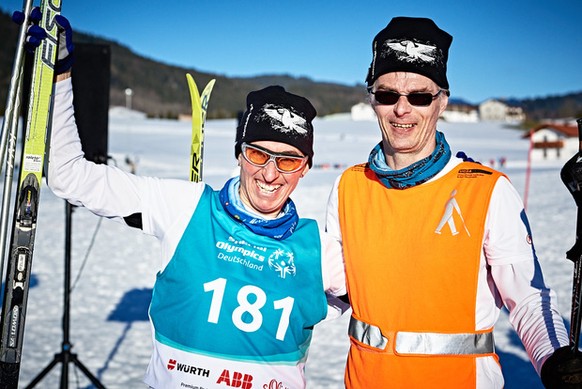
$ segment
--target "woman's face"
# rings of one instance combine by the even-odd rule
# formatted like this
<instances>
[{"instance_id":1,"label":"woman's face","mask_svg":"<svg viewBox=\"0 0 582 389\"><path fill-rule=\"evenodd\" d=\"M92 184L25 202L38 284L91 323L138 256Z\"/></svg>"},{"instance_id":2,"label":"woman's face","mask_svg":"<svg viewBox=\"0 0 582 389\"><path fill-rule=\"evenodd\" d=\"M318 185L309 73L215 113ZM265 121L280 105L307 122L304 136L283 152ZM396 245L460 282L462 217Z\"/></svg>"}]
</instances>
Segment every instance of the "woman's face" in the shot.
<instances>
[{"instance_id":1,"label":"woman's face","mask_svg":"<svg viewBox=\"0 0 582 389\"><path fill-rule=\"evenodd\" d=\"M243 157L243 152L237 157L241 168L240 175L240 196L243 204L257 212L268 217L272 218L277 216L296 187L300 179L306 174L309 169L307 162L298 171L291 173L284 173L278 170L275 165L275 161L271 160L264 167L259 167L252 164ZM295 147L284 143L272 141L258 141L250 143L275 154L280 154L303 157L304 155Z\"/></svg>"}]
</instances>

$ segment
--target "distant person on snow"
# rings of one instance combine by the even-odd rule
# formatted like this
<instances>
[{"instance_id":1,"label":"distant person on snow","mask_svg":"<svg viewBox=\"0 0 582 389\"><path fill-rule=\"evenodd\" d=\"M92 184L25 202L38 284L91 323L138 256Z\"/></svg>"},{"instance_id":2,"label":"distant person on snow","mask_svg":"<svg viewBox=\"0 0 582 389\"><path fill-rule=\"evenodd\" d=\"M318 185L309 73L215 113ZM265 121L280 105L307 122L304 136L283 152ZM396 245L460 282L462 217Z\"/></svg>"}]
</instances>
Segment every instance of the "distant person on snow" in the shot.
<instances>
[{"instance_id":1,"label":"distant person on snow","mask_svg":"<svg viewBox=\"0 0 582 389\"><path fill-rule=\"evenodd\" d=\"M383 140L369 154L368 162L349 168L338 179L329 199L326 228L343 246L349 300L353 311L349 327L350 345L344 382L347 388L459 388L503 388L504 381L494 345L493 328L503 305L510 311L509 318L544 384L553 388L580 388L582 384L582 359L568 350L568 336L556 303L556 297L544 281L521 199L505 175L488 167L453 157L443 133L437 130L437 120L448 104L449 88L446 72L448 53L452 37L428 18L395 17L373 40L373 57L366 80L371 104L377 116Z\"/></svg>"},{"instance_id":2,"label":"distant person on snow","mask_svg":"<svg viewBox=\"0 0 582 389\"><path fill-rule=\"evenodd\" d=\"M326 294L345 295L345 279L340 244L320 233L316 221L299 218L294 204L289 197L312 165L314 108L306 98L289 93L279 86L271 86L248 94L246 110L237 129L235 155L240 166L240 175L227 181L222 190L216 191L204 183L136 176L111 166L93 164L84 158L74 116L70 66L57 74L48 178L48 184L55 194L98 215L119 221L158 238L161 243L161 269L157 276L149 309L152 331L153 353L143 381L152 388L305 388L304 368L314 325L328 316ZM59 64L68 63L73 49L69 22L59 15L61 48L59 54Z\"/></svg>"}]
</instances>

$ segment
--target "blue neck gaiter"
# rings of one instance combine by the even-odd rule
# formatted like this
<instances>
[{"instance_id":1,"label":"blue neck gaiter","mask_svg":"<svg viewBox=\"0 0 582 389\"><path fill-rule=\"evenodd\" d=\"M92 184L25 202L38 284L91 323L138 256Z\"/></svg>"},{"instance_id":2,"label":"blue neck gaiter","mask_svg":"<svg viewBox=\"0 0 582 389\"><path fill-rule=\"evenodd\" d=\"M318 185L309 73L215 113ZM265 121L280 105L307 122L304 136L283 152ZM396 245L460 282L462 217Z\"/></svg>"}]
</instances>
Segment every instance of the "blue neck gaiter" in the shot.
<instances>
[{"instance_id":1,"label":"blue neck gaiter","mask_svg":"<svg viewBox=\"0 0 582 389\"><path fill-rule=\"evenodd\" d=\"M220 201L224 208L231 217L245 225L250 230L258 235L267 236L278 240L282 240L290 236L293 232L298 224L299 218L293 201L289 198L285 204L279 216L275 219L265 219L247 210L241 200L239 192L240 182L240 177L236 176L228 180L220 191L219 196Z\"/></svg>"},{"instance_id":2,"label":"blue neck gaiter","mask_svg":"<svg viewBox=\"0 0 582 389\"><path fill-rule=\"evenodd\" d=\"M368 162L370 167L376 174L384 186L388 188L403 189L419 185L427 181L440 172L449 161L451 157L451 153L450 148L442 132L436 131L436 146L431 155L404 168L399 170L393 170L387 165L381 142L371 151Z\"/></svg>"}]
</instances>

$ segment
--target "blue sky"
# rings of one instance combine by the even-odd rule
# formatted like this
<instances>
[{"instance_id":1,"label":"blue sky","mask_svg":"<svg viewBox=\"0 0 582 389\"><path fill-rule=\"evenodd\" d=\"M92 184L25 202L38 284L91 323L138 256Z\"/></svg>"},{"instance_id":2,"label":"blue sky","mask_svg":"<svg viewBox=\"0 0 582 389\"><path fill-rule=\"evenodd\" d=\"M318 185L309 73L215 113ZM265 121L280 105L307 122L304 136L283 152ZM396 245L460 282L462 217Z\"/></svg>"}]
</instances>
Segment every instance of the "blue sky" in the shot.
<instances>
[{"instance_id":1,"label":"blue sky","mask_svg":"<svg viewBox=\"0 0 582 389\"><path fill-rule=\"evenodd\" d=\"M289 74L295 76L306 76L317 81L328 81L351 85L363 83L371 58L371 43L374 36L395 16L429 17L454 37L450 52L448 76L453 97L477 103L491 97L523 98L548 96L582 91L582 0L565 0L413 1L360 1L350 0L328 1L306 0L262 1L224 1L166 0L162 1L106 0L62 0L62 11L76 30L101 36L124 44L139 54L171 64L229 76L251 76L263 74ZM8 12L22 8L22 0L0 0L0 8Z\"/></svg>"}]
</instances>

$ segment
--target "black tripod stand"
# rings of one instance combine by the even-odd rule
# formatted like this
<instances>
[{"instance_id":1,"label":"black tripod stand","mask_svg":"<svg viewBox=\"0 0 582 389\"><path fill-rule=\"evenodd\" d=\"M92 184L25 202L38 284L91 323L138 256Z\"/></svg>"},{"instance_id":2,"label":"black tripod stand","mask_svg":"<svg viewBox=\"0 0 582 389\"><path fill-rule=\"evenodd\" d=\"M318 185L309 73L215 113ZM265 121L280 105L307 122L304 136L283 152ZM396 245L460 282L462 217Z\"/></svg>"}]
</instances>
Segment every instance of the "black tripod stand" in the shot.
<instances>
[{"instance_id":1,"label":"black tripod stand","mask_svg":"<svg viewBox=\"0 0 582 389\"><path fill-rule=\"evenodd\" d=\"M71 352L72 346L69 340L70 308L70 296L71 254L71 246L72 218L73 206L66 201L65 247L65 263L64 286L64 304L62 325L63 329L63 337L61 351L55 355L53 359L31 382L25 389L32 388L44 378L57 363L61 362L61 374L60 389L68 389L68 381L69 363L72 363L80 369L96 388L101 389L107 389L99 381L81 362L77 357L77 355Z\"/></svg>"}]
</instances>

